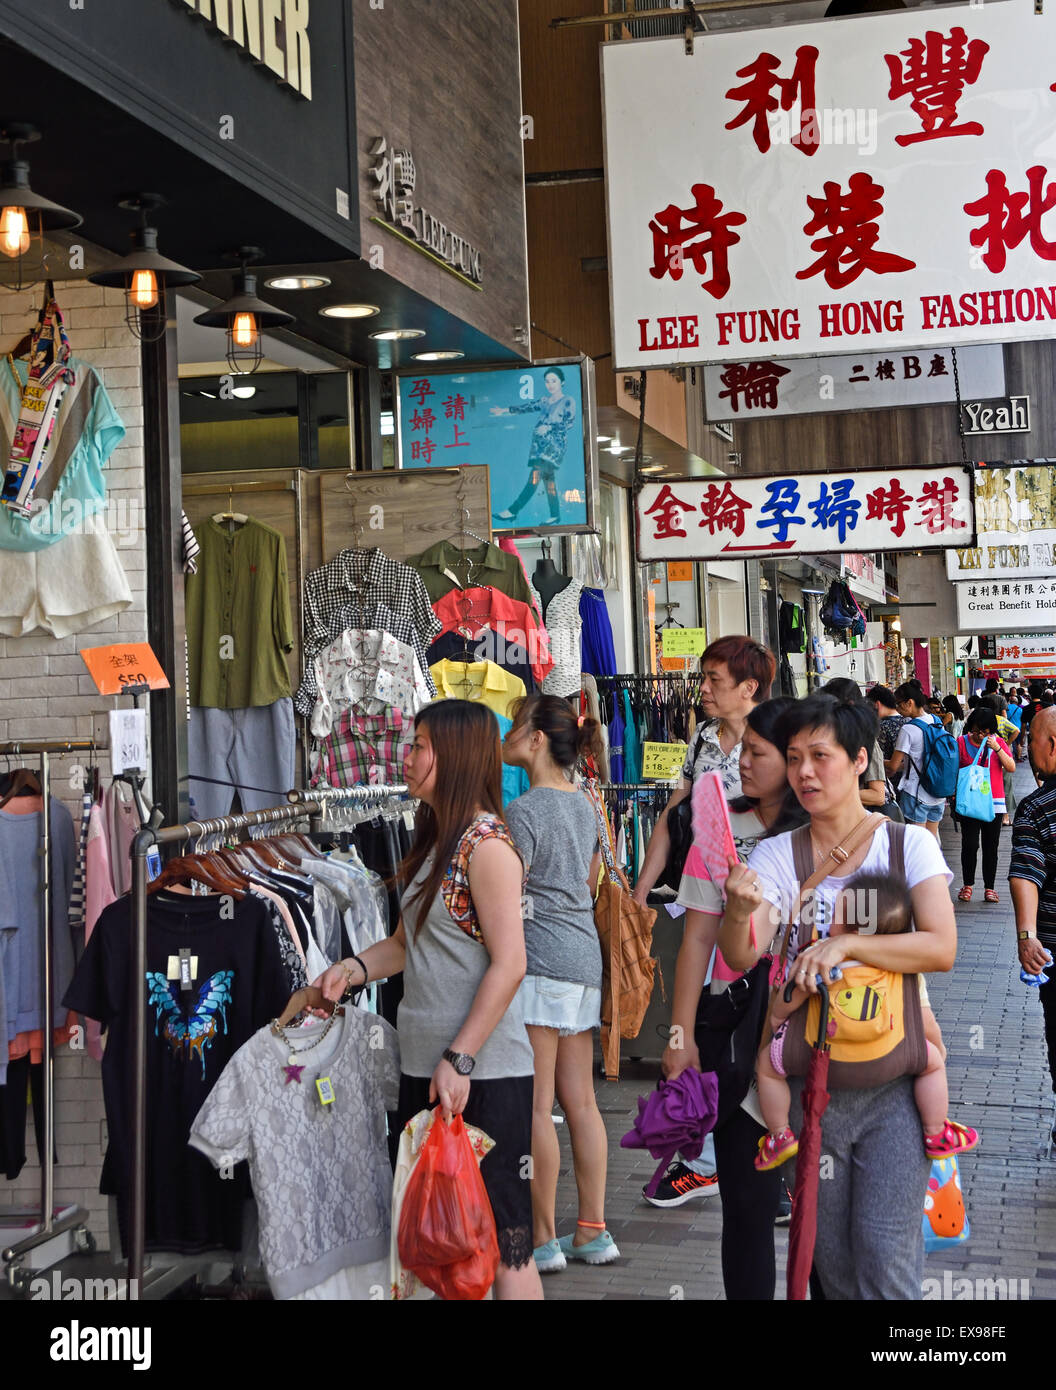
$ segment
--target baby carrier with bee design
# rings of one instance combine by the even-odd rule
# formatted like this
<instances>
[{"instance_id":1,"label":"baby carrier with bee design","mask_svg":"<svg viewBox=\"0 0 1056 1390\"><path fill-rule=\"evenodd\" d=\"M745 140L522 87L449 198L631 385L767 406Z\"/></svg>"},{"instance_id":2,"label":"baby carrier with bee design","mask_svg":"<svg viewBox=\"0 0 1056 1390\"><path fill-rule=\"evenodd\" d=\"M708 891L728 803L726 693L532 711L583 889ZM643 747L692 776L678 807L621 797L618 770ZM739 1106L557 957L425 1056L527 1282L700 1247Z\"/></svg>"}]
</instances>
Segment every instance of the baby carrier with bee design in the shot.
<instances>
[{"instance_id":1,"label":"baby carrier with bee design","mask_svg":"<svg viewBox=\"0 0 1056 1390\"><path fill-rule=\"evenodd\" d=\"M860 964L842 965L842 978L830 984L829 1036L831 1051L828 1078L829 1089L863 1089L879 1086L904 1075L917 1075L925 1068L927 1057L918 977ZM788 1076L806 1075L811 1053L810 1039L816 1039L820 1020L820 1000L815 994L788 1019L781 1060ZM892 822L886 828L889 844L889 870L893 879L904 879L904 825ZM802 883L813 870L808 824L792 834L796 871Z\"/></svg>"}]
</instances>

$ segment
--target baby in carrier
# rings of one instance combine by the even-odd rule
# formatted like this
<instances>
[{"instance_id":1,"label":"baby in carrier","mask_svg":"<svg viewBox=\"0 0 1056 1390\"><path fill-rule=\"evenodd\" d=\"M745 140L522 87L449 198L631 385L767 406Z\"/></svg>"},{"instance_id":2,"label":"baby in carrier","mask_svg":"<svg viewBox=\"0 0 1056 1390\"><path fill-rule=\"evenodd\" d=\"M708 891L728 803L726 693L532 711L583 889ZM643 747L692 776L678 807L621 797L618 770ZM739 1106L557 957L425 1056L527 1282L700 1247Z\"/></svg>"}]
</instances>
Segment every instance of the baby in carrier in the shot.
<instances>
[{"instance_id":1,"label":"baby in carrier","mask_svg":"<svg viewBox=\"0 0 1056 1390\"><path fill-rule=\"evenodd\" d=\"M807 1010L811 994L797 985L788 1004L780 993L769 1014L774 1037L759 1052L756 1071L762 1113L768 1132L761 1140L754 1164L760 1172L776 1167L796 1154L799 1145L789 1125L791 1096L787 1076L805 1070L785 1057L790 1030L805 1028L805 1017L793 1018L799 1010ZM874 1040L882 1037L884 1018L893 1031L896 1016L885 1011L884 984L898 986L899 975L848 961L842 964L843 980L830 984L829 1042L850 1066L868 1067L870 1062L853 1060L858 1038L871 1033ZM922 1123L925 1152L932 1158L948 1157L976 1147L979 1137L975 1130L947 1119L948 1090L941 1031L928 1001L924 976L918 977L926 1062L916 1073L913 1092ZM912 930L910 893L906 880L886 874L860 874L837 895L830 936L855 933L900 934ZM916 1011L907 1004L896 1015L909 1033ZM861 1086L876 1084L863 1069ZM862 1049L862 1058L877 1056L875 1045L870 1053Z\"/></svg>"}]
</instances>

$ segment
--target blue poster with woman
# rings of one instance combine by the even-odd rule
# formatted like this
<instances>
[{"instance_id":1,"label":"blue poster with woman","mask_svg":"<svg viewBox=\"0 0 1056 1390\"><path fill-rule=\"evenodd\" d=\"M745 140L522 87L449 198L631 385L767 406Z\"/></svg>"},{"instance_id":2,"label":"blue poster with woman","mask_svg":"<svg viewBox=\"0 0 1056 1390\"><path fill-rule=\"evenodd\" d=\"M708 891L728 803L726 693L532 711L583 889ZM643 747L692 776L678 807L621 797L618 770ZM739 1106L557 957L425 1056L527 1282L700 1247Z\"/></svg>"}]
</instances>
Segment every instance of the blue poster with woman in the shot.
<instances>
[{"instance_id":1,"label":"blue poster with woman","mask_svg":"<svg viewBox=\"0 0 1056 1390\"><path fill-rule=\"evenodd\" d=\"M577 363L530 368L398 378L403 466L449 466L455 463L488 464L494 529L528 529L540 526L581 527L588 525L588 491L581 374Z\"/></svg>"}]
</instances>

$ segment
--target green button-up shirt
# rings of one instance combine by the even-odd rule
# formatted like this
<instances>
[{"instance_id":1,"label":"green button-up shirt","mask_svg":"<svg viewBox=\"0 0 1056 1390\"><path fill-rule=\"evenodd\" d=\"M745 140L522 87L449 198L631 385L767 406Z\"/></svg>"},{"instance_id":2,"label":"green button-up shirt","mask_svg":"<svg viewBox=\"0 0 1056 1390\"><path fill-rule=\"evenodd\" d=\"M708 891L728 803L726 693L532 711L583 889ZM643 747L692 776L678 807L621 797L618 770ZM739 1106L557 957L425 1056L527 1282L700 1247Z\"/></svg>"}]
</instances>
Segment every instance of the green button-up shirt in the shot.
<instances>
[{"instance_id":1,"label":"green button-up shirt","mask_svg":"<svg viewBox=\"0 0 1056 1390\"><path fill-rule=\"evenodd\" d=\"M286 655L294 646L284 537L276 530L252 519L232 531L210 518L193 528L202 551L197 560L197 573L186 577L186 618L191 706L242 708L269 705L292 694Z\"/></svg>"},{"instance_id":2,"label":"green button-up shirt","mask_svg":"<svg viewBox=\"0 0 1056 1390\"><path fill-rule=\"evenodd\" d=\"M464 551L445 539L407 562L420 573L431 603L435 603L446 594L457 587L466 587L467 559L473 562L469 584L492 587L532 607L532 600L522 566L517 557L493 544L485 544ZM449 569L457 578L457 584L444 572Z\"/></svg>"}]
</instances>

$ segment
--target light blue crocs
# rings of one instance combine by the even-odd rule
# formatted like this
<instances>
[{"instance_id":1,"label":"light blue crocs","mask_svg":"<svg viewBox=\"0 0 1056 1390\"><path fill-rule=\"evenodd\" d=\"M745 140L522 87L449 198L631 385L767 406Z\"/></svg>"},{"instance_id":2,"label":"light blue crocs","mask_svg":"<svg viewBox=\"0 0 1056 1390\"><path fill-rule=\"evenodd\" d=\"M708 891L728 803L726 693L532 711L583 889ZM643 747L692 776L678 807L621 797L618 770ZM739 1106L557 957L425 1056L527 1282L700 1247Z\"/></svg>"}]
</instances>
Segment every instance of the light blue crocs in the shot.
<instances>
[{"instance_id":1,"label":"light blue crocs","mask_svg":"<svg viewBox=\"0 0 1056 1390\"><path fill-rule=\"evenodd\" d=\"M577 1247L573 1247L574 1235L559 1237L558 1244L563 1255L570 1260L582 1260L589 1264L596 1265L606 1264L620 1258L620 1252L609 1232L605 1229L592 1241Z\"/></svg>"},{"instance_id":2,"label":"light blue crocs","mask_svg":"<svg viewBox=\"0 0 1056 1390\"><path fill-rule=\"evenodd\" d=\"M538 1271L542 1274L563 1271L566 1267L566 1258L559 1242L556 1238L533 1250L533 1257Z\"/></svg>"}]
</instances>

